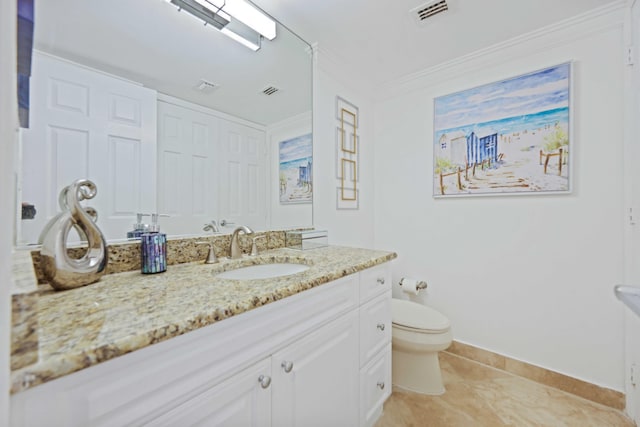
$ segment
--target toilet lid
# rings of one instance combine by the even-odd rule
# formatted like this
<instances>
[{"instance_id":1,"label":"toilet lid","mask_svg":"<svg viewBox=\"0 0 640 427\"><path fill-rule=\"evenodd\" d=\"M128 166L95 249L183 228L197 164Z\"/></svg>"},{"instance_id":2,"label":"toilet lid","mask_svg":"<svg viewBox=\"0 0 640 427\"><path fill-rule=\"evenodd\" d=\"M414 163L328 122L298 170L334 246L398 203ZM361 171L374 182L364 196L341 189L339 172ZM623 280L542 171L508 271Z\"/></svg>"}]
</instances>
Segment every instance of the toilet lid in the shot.
<instances>
[{"instance_id":1,"label":"toilet lid","mask_svg":"<svg viewBox=\"0 0 640 427\"><path fill-rule=\"evenodd\" d=\"M442 331L450 328L450 322L448 318L437 311L421 304L409 301L397 299L392 299L392 323L402 326L410 328L433 331Z\"/></svg>"}]
</instances>

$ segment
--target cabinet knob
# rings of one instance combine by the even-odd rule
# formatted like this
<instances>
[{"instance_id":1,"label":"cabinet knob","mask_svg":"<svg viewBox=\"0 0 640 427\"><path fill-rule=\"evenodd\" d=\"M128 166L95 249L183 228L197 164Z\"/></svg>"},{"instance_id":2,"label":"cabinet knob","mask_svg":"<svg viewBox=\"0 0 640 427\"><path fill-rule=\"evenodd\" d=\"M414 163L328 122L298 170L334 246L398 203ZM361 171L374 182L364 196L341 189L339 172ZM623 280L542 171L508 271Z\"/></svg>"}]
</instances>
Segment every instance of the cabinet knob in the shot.
<instances>
[{"instance_id":1,"label":"cabinet knob","mask_svg":"<svg viewBox=\"0 0 640 427\"><path fill-rule=\"evenodd\" d=\"M383 382L378 382L377 385L377 387L381 389L382 390L384 390L385 387L385 383Z\"/></svg>"},{"instance_id":2,"label":"cabinet knob","mask_svg":"<svg viewBox=\"0 0 640 427\"><path fill-rule=\"evenodd\" d=\"M384 285L385 283L385 279L384 277L380 277L377 279L377 283L381 285Z\"/></svg>"},{"instance_id":3,"label":"cabinet knob","mask_svg":"<svg viewBox=\"0 0 640 427\"><path fill-rule=\"evenodd\" d=\"M381 323L379 324L377 324L377 329L381 330L379 331L384 331L385 329L385 324Z\"/></svg>"},{"instance_id":4,"label":"cabinet knob","mask_svg":"<svg viewBox=\"0 0 640 427\"><path fill-rule=\"evenodd\" d=\"M258 379L258 381L263 389L265 389L269 387L271 382L271 377L269 376L264 375L260 375Z\"/></svg>"},{"instance_id":5,"label":"cabinet knob","mask_svg":"<svg viewBox=\"0 0 640 427\"><path fill-rule=\"evenodd\" d=\"M291 371L293 367L293 362L289 361L283 361L281 364L281 366L286 373L292 372Z\"/></svg>"}]
</instances>

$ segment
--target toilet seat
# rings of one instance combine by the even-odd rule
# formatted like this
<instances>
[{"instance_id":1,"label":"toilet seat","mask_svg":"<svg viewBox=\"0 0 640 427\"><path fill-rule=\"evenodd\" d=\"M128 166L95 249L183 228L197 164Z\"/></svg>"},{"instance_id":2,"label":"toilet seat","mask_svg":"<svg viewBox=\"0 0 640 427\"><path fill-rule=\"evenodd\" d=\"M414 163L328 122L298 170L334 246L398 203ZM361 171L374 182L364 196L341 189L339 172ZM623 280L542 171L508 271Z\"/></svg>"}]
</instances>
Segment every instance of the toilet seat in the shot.
<instances>
[{"instance_id":1,"label":"toilet seat","mask_svg":"<svg viewBox=\"0 0 640 427\"><path fill-rule=\"evenodd\" d=\"M450 330L450 322L448 318L432 308L414 302L398 299L392 299L392 324L399 329L417 333L442 333Z\"/></svg>"}]
</instances>

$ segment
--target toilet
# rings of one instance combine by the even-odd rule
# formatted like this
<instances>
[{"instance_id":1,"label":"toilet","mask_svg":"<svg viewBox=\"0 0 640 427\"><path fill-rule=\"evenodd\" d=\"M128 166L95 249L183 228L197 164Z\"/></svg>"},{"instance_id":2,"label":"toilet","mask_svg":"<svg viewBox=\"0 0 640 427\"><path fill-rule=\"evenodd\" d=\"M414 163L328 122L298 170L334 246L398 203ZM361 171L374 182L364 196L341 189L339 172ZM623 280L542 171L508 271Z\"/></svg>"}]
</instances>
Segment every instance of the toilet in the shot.
<instances>
[{"instance_id":1,"label":"toilet","mask_svg":"<svg viewBox=\"0 0 640 427\"><path fill-rule=\"evenodd\" d=\"M439 395L445 392L437 353L448 348L452 341L449 319L438 311L419 303L393 298L392 303L392 381L394 385L407 390L430 395Z\"/></svg>"}]
</instances>

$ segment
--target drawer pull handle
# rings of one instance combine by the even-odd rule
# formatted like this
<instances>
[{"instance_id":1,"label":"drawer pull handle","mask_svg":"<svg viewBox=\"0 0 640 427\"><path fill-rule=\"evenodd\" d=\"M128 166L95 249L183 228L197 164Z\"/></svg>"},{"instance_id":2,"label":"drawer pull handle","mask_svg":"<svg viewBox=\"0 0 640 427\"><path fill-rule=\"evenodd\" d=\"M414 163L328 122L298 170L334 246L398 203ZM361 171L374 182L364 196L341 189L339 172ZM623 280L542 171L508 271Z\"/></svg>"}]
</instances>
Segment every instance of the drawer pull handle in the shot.
<instances>
[{"instance_id":1,"label":"drawer pull handle","mask_svg":"<svg viewBox=\"0 0 640 427\"><path fill-rule=\"evenodd\" d=\"M384 390L385 387L385 383L383 382L378 382L377 385L377 387L381 389L382 390Z\"/></svg>"},{"instance_id":2,"label":"drawer pull handle","mask_svg":"<svg viewBox=\"0 0 640 427\"><path fill-rule=\"evenodd\" d=\"M271 382L271 377L263 375L260 375L258 379L258 381L263 389L265 389L269 387Z\"/></svg>"},{"instance_id":3,"label":"drawer pull handle","mask_svg":"<svg viewBox=\"0 0 640 427\"><path fill-rule=\"evenodd\" d=\"M384 285L385 283L385 278L383 277L381 277L377 279L377 283L381 285Z\"/></svg>"},{"instance_id":4,"label":"drawer pull handle","mask_svg":"<svg viewBox=\"0 0 640 427\"><path fill-rule=\"evenodd\" d=\"M377 325L377 329L381 330L379 331L384 331L385 329L385 325L382 323L378 324Z\"/></svg>"},{"instance_id":5,"label":"drawer pull handle","mask_svg":"<svg viewBox=\"0 0 640 427\"><path fill-rule=\"evenodd\" d=\"M292 372L291 371L293 367L293 362L289 361L283 361L281 364L281 366L286 373Z\"/></svg>"}]
</instances>

